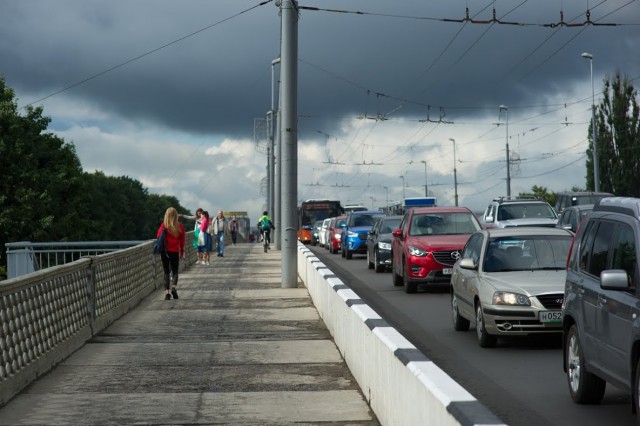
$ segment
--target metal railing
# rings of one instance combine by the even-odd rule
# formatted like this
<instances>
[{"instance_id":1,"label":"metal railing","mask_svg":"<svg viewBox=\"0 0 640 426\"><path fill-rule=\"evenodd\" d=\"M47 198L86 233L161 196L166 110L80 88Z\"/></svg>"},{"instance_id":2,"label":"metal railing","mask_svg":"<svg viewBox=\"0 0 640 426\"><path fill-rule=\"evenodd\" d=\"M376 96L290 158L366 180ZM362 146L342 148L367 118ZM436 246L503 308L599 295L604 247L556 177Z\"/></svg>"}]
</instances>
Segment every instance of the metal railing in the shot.
<instances>
[{"instance_id":1,"label":"metal railing","mask_svg":"<svg viewBox=\"0 0 640 426\"><path fill-rule=\"evenodd\" d=\"M52 267L0 282L0 407L26 386L70 355L87 341L134 307L148 294L163 287L163 272L160 257L152 254L152 240L131 247L100 255L88 255L69 263ZM180 267L183 271L195 259L195 250L191 244L186 244L185 262L180 262ZM193 231L187 234L187 241L193 240Z\"/></svg>"},{"instance_id":2,"label":"metal railing","mask_svg":"<svg viewBox=\"0 0 640 426\"><path fill-rule=\"evenodd\" d=\"M7 278L13 278L44 269L73 262L87 256L95 256L116 251L144 243L146 241L109 241L87 242L30 242L14 242L5 244L7 251Z\"/></svg>"}]
</instances>

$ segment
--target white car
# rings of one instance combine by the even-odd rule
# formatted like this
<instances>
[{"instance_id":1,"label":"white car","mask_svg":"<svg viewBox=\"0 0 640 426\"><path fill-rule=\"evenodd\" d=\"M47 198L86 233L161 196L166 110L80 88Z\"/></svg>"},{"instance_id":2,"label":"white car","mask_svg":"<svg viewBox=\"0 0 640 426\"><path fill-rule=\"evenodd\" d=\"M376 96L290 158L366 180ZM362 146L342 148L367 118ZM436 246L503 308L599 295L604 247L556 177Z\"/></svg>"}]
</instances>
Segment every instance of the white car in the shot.
<instances>
[{"instance_id":1,"label":"white car","mask_svg":"<svg viewBox=\"0 0 640 426\"><path fill-rule=\"evenodd\" d=\"M558 228L524 227L522 228L484 229L473 234L469 239L459 260L454 266L451 281L451 305L454 330L465 331L474 323L480 347L494 347L499 336L519 336L544 333L562 333L562 308L566 275L566 261L573 236L569 231Z\"/></svg>"},{"instance_id":2,"label":"white car","mask_svg":"<svg viewBox=\"0 0 640 426\"><path fill-rule=\"evenodd\" d=\"M329 224L331 220L331 218L327 218L323 220L319 234L318 239L318 243L321 247L325 247L327 243L328 229L327 229Z\"/></svg>"}]
</instances>

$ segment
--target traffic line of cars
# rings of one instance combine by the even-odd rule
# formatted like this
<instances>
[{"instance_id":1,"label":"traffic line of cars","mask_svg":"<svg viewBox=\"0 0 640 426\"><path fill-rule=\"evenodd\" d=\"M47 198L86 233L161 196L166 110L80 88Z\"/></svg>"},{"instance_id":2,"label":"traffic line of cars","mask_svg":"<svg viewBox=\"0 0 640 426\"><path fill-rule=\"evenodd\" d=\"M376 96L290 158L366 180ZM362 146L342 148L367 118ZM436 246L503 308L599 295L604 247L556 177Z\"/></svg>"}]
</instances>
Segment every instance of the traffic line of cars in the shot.
<instances>
[{"instance_id":1,"label":"traffic line of cars","mask_svg":"<svg viewBox=\"0 0 640 426\"><path fill-rule=\"evenodd\" d=\"M376 272L391 271L393 284L412 294L421 286L446 285L450 292L452 326L457 331L468 331L473 324L480 347L495 347L500 337L563 333L563 364L572 398L579 403L596 403L602 400L607 382L630 393L634 412L640 410L640 275L637 249L640 245L640 199L617 197L598 198L593 205L565 206L559 220L553 208L543 201L501 198L493 200L479 219L468 209L461 207L438 207L412 208L402 216L385 216L379 211L353 212L339 220L330 219L325 229L334 228L319 240L334 253L339 250L347 260L355 254L366 254L368 267Z\"/></svg>"}]
</instances>

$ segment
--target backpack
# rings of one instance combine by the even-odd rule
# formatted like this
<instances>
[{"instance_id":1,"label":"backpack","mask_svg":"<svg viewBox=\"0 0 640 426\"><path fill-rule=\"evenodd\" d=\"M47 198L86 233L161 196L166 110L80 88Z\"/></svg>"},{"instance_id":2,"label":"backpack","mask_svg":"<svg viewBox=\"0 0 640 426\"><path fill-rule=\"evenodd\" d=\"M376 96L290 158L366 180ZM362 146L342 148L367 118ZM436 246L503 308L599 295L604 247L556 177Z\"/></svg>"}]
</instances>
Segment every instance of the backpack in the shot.
<instances>
[{"instance_id":1,"label":"backpack","mask_svg":"<svg viewBox=\"0 0 640 426\"><path fill-rule=\"evenodd\" d=\"M160 236L156 239L152 247L152 251L154 255L156 254L160 254L162 253L168 256L166 252L166 229L162 229Z\"/></svg>"},{"instance_id":2,"label":"backpack","mask_svg":"<svg viewBox=\"0 0 640 426\"><path fill-rule=\"evenodd\" d=\"M263 231L271 230L271 221L267 218L263 218L261 222L261 227Z\"/></svg>"}]
</instances>

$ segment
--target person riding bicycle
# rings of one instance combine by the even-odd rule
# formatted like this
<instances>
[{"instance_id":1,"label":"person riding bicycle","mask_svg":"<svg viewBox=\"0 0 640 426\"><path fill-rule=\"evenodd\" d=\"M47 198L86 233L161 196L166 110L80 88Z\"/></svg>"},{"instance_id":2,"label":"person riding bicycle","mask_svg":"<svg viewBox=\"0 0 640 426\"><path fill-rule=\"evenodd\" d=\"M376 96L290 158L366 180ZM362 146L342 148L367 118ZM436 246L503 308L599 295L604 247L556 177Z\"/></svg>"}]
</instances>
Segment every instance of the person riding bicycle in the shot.
<instances>
[{"instance_id":1,"label":"person riding bicycle","mask_svg":"<svg viewBox=\"0 0 640 426\"><path fill-rule=\"evenodd\" d=\"M257 226L264 241L268 244L270 243L270 231L275 228L272 221L269 217L267 211L264 211L263 214L258 221L258 225Z\"/></svg>"}]
</instances>

